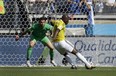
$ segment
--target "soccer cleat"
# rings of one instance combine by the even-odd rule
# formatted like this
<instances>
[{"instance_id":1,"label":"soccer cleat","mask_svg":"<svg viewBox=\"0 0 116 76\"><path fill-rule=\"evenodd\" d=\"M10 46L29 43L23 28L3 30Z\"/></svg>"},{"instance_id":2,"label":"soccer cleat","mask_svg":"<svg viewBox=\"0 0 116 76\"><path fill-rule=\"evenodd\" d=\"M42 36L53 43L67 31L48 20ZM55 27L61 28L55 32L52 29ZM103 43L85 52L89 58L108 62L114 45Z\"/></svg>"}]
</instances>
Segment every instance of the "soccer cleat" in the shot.
<instances>
[{"instance_id":1,"label":"soccer cleat","mask_svg":"<svg viewBox=\"0 0 116 76\"><path fill-rule=\"evenodd\" d=\"M74 64L73 66L72 64L71 69L77 69L77 68Z\"/></svg>"},{"instance_id":2,"label":"soccer cleat","mask_svg":"<svg viewBox=\"0 0 116 76\"><path fill-rule=\"evenodd\" d=\"M86 69L90 69L90 70L97 67L93 66L89 67L85 65Z\"/></svg>"},{"instance_id":3,"label":"soccer cleat","mask_svg":"<svg viewBox=\"0 0 116 76\"><path fill-rule=\"evenodd\" d=\"M51 60L50 62L53 66L57 66L57 65L54 60Z\"/></svg>"},{"instance_id":4,"label":"soccer cleat","mask_svg":"<svg viewBox=\"0 0 116 76\"><path fill-rule=\"evenodd\" d=\"M31 66L29 59L26 64L28 67L32 67L32 64Z\"/></svg>"},{"instance_id":5,"label":"soccer cleat","mask_svg":"<svg viewBox=\"0 0 116 76\"><path fill-rule=\"evenodd\" d=\"M91 62L90 65L91 63L91 67L88 67L86 64L85 67L86 69L90 69L90 70L94 68L96 68L94 64Z\"/></svg>"}]
</instances>

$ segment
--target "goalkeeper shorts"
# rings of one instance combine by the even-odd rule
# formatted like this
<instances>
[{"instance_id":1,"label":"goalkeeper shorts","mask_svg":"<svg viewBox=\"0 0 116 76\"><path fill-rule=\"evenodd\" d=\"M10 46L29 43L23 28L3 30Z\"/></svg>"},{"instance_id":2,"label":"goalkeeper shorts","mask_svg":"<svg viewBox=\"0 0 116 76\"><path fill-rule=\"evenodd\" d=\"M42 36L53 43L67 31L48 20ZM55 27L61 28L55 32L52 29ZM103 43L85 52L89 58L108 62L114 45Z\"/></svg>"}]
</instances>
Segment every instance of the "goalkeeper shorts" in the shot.
<instances>
[{"instance_id":1,"label":"goalkeeper shorts","mask_svg":"<svg viewBox=\"0 0 116 76\"><path fill-rule=\"evenodd\" d=\"M31 36L31 39L30 40L35 42L36 44L38 40L39 41L43 43L41 44L45 44L49 42L50 41L48 37L46 36L42 38L34 37L36 36Z\"/></svg>"}]
</instances>

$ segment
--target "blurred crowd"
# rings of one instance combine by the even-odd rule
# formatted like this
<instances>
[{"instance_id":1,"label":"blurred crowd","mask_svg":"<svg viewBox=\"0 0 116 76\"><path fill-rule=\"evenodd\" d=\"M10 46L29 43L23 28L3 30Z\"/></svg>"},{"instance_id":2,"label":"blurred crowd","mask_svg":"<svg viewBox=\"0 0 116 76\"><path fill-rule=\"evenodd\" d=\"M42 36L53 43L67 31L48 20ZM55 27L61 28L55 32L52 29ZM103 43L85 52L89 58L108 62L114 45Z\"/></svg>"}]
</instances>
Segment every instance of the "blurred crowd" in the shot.
<instances>
[{"instance_id":1,"label":"blurred crowd","mask_svg":"<svg viewBox=\"0 0 116 76\"><path fill-rule=\"evenodd\" d=\"M80 10L77 10L81 8L77 8L79 7L79 4L80 0L27 0L29 8L30 8L30 12L33 13L31 12L36 13L41 13L39 14L44 13L55 13L53 12L58 13L72 13L79 14L79 12ZM116 13L116 0L92 0L93 2L94 12L97 14L109 14ZM83 8L81 9L82 11L84 7L85 8L86 8L84 5ZM84 10L85 11L83 12L87 12L87 10ZM73 10L75 10L76 8L76 11Z\"/></svg>"},{"instance_id":2,"label":"blurred crowd","mask_svg":"<svg viewBox=\"0 0 116 76\"><path fill-rule=\"evenodd\" d=\"M80 14L86 14L88 12L87 5L82 3L81 8L78 6L80 6L79 2L82 0L4 0L5 5L6 13L5 15L0 15L0 24L1 24L0 28L11 28L24 27L28 27L30 26L29 23L30 25L29 21L30 23L29 19L30 20L28 15L31 14L31 15L36 14L50 14L54 13L52 14L58 14L56 15L66 13L77 14L75 15ZM92 1L93 3L94 4L90 4L93 6L94 12L96 15L101 14L105 14L110 15L108 14L115 15L116 15L116 0L85 0L88 1Z\"/></svg>"},{"instance_id":3,"label":"blurred crowd","mask_svg":"<svg viewBox=\"0 0 116 76\"><path fill-rule=\"evenodd\" d=\"M97 14L116 14L116 0L95 0L93 4L94 4L94 10L96 13Z\"/></svg>"},{"instance_id":4,"label":"blurred crowd","mask_svg":"<svg viewBox=\"0 0 116 76\"><path fill-rule=\"evenodd\" d=\"M86 5L83 5L82 8L79 8L79 2L82 0L4 0L6 5L6 7L10 8L8 9L14 9L14 11L16 11L13 7L11 8L8 7L14 6L12 5L17 6L15 5L19 3L17 2L21 2L19 4L21 4L20 7L22 7L22 5L26 7L28 8L28 12L31 13L42 14L58 13L57 14L61 13L59 14L64 13L69 13L80 14L80 11L85 12L87 12L87 10L83 8L86 8ZM93 5L94 11L97 15L98 14L112 14L116 13L116 0L90 0L91 1L93 2L92 7ZM89 1L89 0L85 0L88 1ZM21 3L22 1L22 4Z\"/></svg>"}]
</instances>

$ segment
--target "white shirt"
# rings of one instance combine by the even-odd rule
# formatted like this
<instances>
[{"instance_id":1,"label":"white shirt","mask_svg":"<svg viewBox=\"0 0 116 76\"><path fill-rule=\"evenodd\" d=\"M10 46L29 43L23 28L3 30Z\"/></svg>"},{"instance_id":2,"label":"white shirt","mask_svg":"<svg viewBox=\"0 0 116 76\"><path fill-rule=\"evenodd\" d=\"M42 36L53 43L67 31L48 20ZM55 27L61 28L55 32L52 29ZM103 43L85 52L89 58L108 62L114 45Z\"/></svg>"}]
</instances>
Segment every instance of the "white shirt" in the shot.
<instances>
[{"instance_id":1,"label":"white shirt","mask_svg":"<svg viewBox=\"0 0 116 76\"><path fill-rule=\"evenodd\" d=\"M107 0L107 3L115 3L115 0Z\"/></svg>"},{"instance_id":2,"label":"white shirt","mask_svg":"<svg viewBox=\"0 0 116 76\"><path fill-rule=\"evenodd\" d=\"M92 4L92 0L87 0L87 2L88 4Z\"/></svg>"}]
</instances>

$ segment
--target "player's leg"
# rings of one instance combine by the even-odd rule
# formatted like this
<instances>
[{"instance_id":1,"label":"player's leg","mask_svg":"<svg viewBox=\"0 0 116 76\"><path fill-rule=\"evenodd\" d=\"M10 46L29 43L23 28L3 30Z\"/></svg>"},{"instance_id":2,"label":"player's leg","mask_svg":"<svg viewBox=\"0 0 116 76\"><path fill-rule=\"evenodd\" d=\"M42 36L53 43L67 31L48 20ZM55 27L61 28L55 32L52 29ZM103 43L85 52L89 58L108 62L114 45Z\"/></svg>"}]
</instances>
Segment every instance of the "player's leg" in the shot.
<instances>
[{"instance_id":1,"label":"player's leg","mask_svg":"<svg viewBox=\"0 0 116 76\"><path fill-rule=\"evenodd\" d=\"M75 65L72 61L70 55L66 52L64 55L66 59L71 65L71 69L77 69L77 67Z\"/></svg>"},{"instance_id":2,"label":"player's leg","mask_svg":"<svg viewBox=\"0 0 116 76\"><path fill-rule=\"evenodd\" d=\"M85 64L87 69L91 69L95 67L89 63L84 56L80 53L74 48L73 44L68 41L66 41L67 45L67 47L71 48L70 49L66 49L77 57Z\"/></svg>"},{"instance_id":3,"label":"player's leg","mask_svg":"<svg viewBox=\"0 0 116 76\"><path fill-rule=\"evenodd\" d=\"M85 65L87 69L91 69L96 67L95 66L87 61L85 57L80 53L77 51L75 50L77 49L73 49L73 51L71 53L73 54L81 60Z\"/></svg>"},{"instance_id":4,"label":"player's leg","mask_svg":"<svg viewBox=\"0 0 116 76\"><path fill-rule=\"evenodd\" d=\"M42 53L38 59L37 63L37 65L40 61L42 57L44 60L48 57L49 52L49 48L46 46L45 46L43 51L42 52Z\"/></svg>"},{"instance_id":5,"label":"player's leg","mask_svg":"<svg viewBox=\"0 0 116 76\"><path fill-rule=\"evenodd\" d=\"M54 48L54 47L51 42L48 38L49 37L45 37L40 41L51 50L49 51L50 57L50 63L54 65L54 66L58 66L57 65L54 61L54 50L53 52Z\"/></svg>"},{"instance_id":6,"label":"player's leg","mask_svg":"<svg viewBox=\"0 0 116 76\"><path fill-rule=\"evenodd\" d=\"M54 46L57 51L62 55L65 56L65 57L68 62L68 64L69 62L72 67L70 68L75 69L76 69L76 67L72 61L70 55L69 55L64 47L65 47L65 45L64 41L59 41L61 42L54 42Z\"/></svg>"},{"instance_id":7,"label":"player's leg","mask_svg":"<svg viewBox=\"0 0 116 76\"><path fill-rule=\"evenodd\" d=\"M36 39L35 39L31 37L29 44L29 46L27 50L27 65L28 67L32 67L32 65L30 63L30 59L32 54L32 50L34 46L36 43Z\"/></svg>"}]
</instances>

